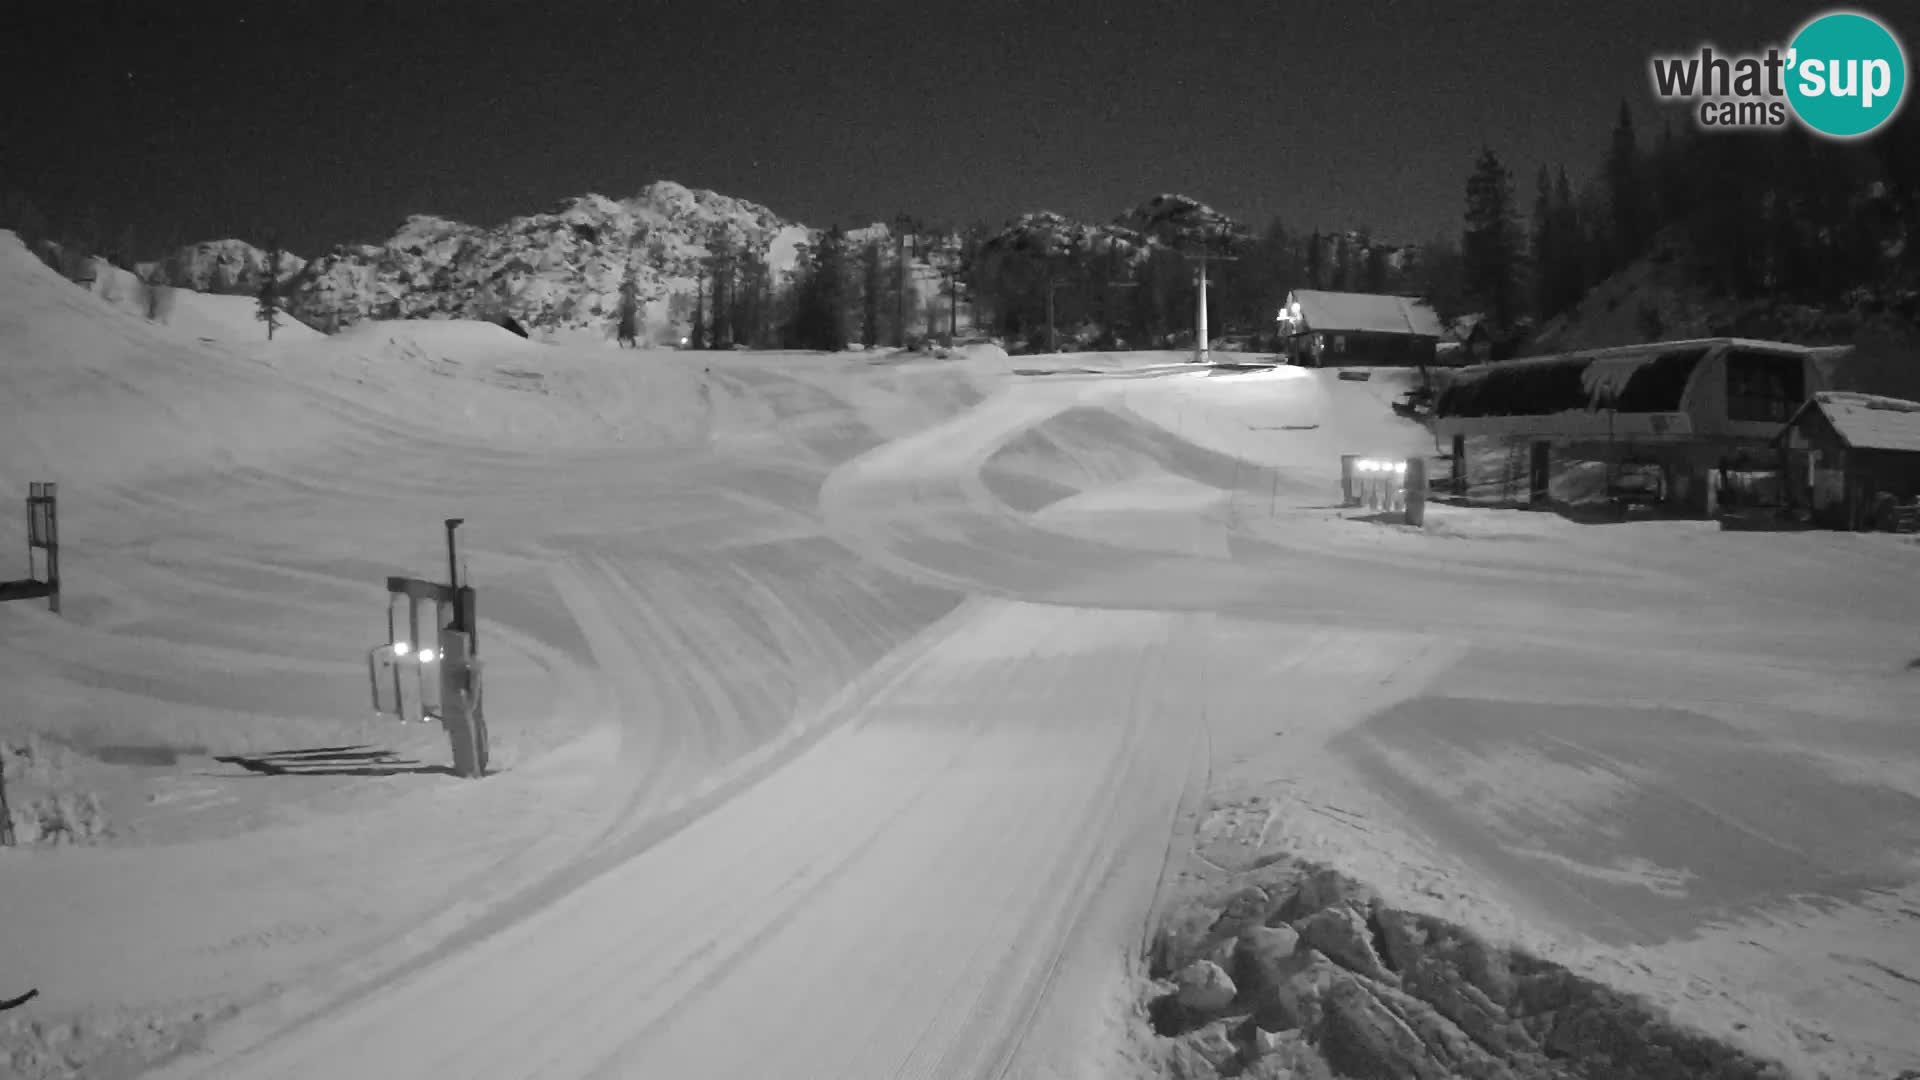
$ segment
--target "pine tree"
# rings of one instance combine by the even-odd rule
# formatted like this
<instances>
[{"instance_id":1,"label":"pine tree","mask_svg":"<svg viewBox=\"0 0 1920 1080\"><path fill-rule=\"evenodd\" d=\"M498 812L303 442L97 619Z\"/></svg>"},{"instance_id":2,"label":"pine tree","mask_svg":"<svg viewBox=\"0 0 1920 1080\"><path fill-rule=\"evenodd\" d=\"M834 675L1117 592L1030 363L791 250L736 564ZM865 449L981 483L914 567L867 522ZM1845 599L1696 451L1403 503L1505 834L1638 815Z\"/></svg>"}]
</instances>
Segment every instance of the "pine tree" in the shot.
<instances>
[{"instance_id":1,"label":"pine tree","mask_svg":"<svg viewBox=\"0 0 1920 1080\"><path fill-rule=\"evenodd\" d=\"M759 326L761 298L762 275L760 255L754 246L748 245L737 252L729 320L736 344L751 348L762 347L762 334Z\"/></svg>"},{"instance_id":2,"label":"pine tree","mask_svg":"<svg viewBox=\"0 0 1920 1080\"><path fill-rule=\"evenodd\" d=\"M1559 235L1551 176L1547 167L1543 164L1537 173L1535 202L1531 222L1530 252L1533 309L1537 318L1544 320L1558 313L1561 296Z\"/></svg>"},{"instance_id":3,"label":"pine tree","mask_svg":"<svg viewBox=\"0 0 1920 1080\"><path fill-rule=\"evenodd\" d=\"M1553 283L1553 302L1555 311L1565 311L1579 302L1585 294L1590 283L1587 274L1589 241L1573 196L1567 172L1563 166L1558 169L1553 198L1552 223L1554 254L1554 264L1550 272Z\"/></svg>"},{"instance_id":4,"label":"pine tree","mask_svg":"<svg viewBox=\"0 0 1920 1080\"><path fill-rule=\"evenodd\" d=\"M268 340L271 341L278 326L279 298L278 282L281 253L276 241L271 240L258 296L258 309L255 317L266 324Z\"/></svg>"},{"instance_id":5,"label":"pine tree","mask_svg":"<svg viewBox=\"0 0 1920 1080\"><path fill-rule=\"evenodd\" d=\"M622 347L637 347L638 326L636 269L630 255L620 288L617 330L617 342Z\"/></svg>"},{"instance_id":6,"label":"pine tree","mask_svg":"<svg viewBox=\"0 0 1920 1080\"><path fill-rule=\"evenodd\" d=\"M1663 128L1653 156L1653 186L1659 225L1671 225L1681 222L1691 213L1693 206L1686 160L1688 145L1676 136L1670 119Z\"/></svg>"},{"instance_id":7,"label":"pine tree","mask_svg":"<svg viewBox=\"0 0 1920 1080\"><path fill-rule=\"evenodd\" d=\"M1467 186L1466 226L1461 239L1465 295L1491 320L1494 330L1511 331L1517 321L1520 307L1519 272L1520 245L1514 212L1511 175L1490 148L1484 149Z\"/></svg>"},{"instance_id":8,"label":"pine tree","mask_svg":"<svg viewBox=\"0 0 1920 1080\"><path fill-rule=\"evenodd\" d=\"M733 263L732 250L732 238L723 225L716 225L708 244L709 251L708 272L711 279L709 346L714 349L729 349L733 343L729 301Z\"/></svg>"},{"instance_id":9,"label":"pine tree","mask_svg":"<svg viewBox=\"0 0 1920 1080\"><path fill-rule=\"evenodd\" d=\"M871 237L864 246L862 267L863 271L863 315L861 341L866 348L871 349L878 345L881 338L880 321L880 307L884 282L883 261L879 237Z\"/></svg>"},{"instance_id":10,"label":"pine tree","mask_svg":"<svg viewBox=\"0 0 1920 1080\"><path fill-rule=\"evenodd\" d=\"M1321 233L1316 229L1309 240L1306 256L1306 265L1307 287L1314 290L1326 289L1326 274L1323 252L1323 239Z\"/></svg>"},{"instance_id":11,"label":"pine tree","mask_svg":"<svg viewBox=\"0 0 1920 1080\"><path fill-rule=\"evenodd\" d=\"M1388 259L1388 252L1385 246L1374 244L1370 242L1365 250L1365 268L1363 284L1363 291L1375 294L1385 294L1389 292L1391 269Z\"/></svg>"},{"instance_id":12,"label":"pine tree","mask_svg":"<svg viewBox=\"0 0 1920 1080\"><path fill-rule=\"evenodd\" d=\"M709 349L709 339L707 332L707 324L706 273L696 274L696 292L689 347L697 351Z\"/></svg>"},{"instance_id":13,"label":"pine tree","mask_svg":"<svg viewBox=\"0 0 1920 1080\"><path fill-rule=\"evenodd\" d=\"M832 351L844 350L847 344L846 330L845 233L836 225L830 229L806 252L803 276L795 301L793 321L789 336L795 347Z\"/></svg>"},{"instance_id":14,"label":"pine tree","mask_svg":"<svg viewBox=\"0 0 1920 1080\"><path fill-rule=\"evenodd\" d=\"M1454 237L1442 234L1422 247L1418 274L1421 296L1446 324L1451 325L1463 316L1473 314L1473 303L1466 293L1464 261L1458 242Z\"/></svg>"},{"instance_id":15,"label":"pine tree","mask_svg":"<svg viewBox=\"0 0 1920 1080\"><path fill-rule=\"evenodd\" d=\"M1612 222L1613 269L1623 267L1643 252L1646 236L1645 203L1642 187L1642 169L1631 111L1622 99L1607 161L1606 170Z\"/></svg>"}]
</instances>

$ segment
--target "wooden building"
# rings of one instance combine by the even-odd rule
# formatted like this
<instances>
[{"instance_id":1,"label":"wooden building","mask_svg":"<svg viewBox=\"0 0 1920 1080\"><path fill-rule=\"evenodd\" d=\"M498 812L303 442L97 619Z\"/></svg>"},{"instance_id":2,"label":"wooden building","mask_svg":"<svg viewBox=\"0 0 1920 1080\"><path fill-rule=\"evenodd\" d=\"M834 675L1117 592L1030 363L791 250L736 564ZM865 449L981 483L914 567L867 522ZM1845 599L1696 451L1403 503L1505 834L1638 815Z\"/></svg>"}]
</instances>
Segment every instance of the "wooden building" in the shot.
<instances>
[{"instance_id":1,"label":"wooden building","mask_svg":"<svg viewBox=\"0 0 1920 1080\"><path fill-rule=\"evenodd\" d=\"M1400 296L1297 289L1289 295L1277 321L1281 356L1290 364L1313 367L1350 367L1357 366L1412 367L1434 365L1437 345L1445 331L1434 310L1420 299Z\"/></svg>"},{"instance_id":2,"label":"wooden building","mask_svg":"<svg viewBox=\"0 0 1920 1080\"><path fill-rule=\"evenodd\" d=\"M1818 524L1841 529L1893 528L1911 523L1914 503L1920 499L1920 402L1861 393L1816 392L1790 419L1775 438L1790 505Z\"/></svg>"}]
</instances>

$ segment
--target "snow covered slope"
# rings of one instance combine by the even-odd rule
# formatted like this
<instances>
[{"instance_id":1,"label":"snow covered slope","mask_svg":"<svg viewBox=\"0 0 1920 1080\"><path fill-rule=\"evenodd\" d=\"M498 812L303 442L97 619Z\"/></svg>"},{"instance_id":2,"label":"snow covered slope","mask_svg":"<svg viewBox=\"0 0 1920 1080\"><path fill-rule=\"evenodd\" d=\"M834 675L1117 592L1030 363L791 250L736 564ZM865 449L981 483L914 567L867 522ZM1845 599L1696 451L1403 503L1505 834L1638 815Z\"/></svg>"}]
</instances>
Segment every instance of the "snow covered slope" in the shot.
<instances>
[{"instance_id":1,"label":"snow covered slope","mask_svg":"<svg viewBox=\"0 0 1920 1080\"><path fill-rule=\"evenodd\" d=\"M118 844L65 851L0 850L0 908L36 932L0 935L0 973L44 993L0 1030L22 1075L111 1077L197 1039L156 1076L753 1076L768 1069L802 1076L1155 1076L1160 1062L1137 1016L1150 920L1184 850L1239 829L1246 851L1313 854L1373 883L1391 899L1632 990L1807 1077L1883 1076L1920 1063L1915 1040L1920 772L1912 543L1892 537L1718 533L1696 522L1580 528L1540 516L1437 509L1427 531L1335 508L1339 453L1420 454L1432 440L1390 412L1394 381L1295 370L1213 373L1147 353L1029 358L630 353L541 345L475 321L376 321L309 343L184 343L33 266L0 246L0 453L9 481L61 480L70 553L66 612L0 604L0 669L13 705L0 724L66 747L73 785L94 785L129 832ZM367 718L365 651L384 632L385 574L439 575L442 517L465 517L500 774L472 784L436 774L444 739ZM132 426L110 453L95 417Z\"/></svg>"},{"instance_id":2,"label":"snow covered slope","mask_svg":"<svg viewBox=\"0 0 1920 1080\"><path fill-rule=\"evenodd\" d=\"M259 317L259 303L255 296L204 291L163 283L154 283L97 257L93 262L94 273L90 291L120 309L177 335L204 342L234 343L269 340L267 324ZM272 341L309 341L322 335L283 310L278 317Z\"/></svg>"}]
</instances>

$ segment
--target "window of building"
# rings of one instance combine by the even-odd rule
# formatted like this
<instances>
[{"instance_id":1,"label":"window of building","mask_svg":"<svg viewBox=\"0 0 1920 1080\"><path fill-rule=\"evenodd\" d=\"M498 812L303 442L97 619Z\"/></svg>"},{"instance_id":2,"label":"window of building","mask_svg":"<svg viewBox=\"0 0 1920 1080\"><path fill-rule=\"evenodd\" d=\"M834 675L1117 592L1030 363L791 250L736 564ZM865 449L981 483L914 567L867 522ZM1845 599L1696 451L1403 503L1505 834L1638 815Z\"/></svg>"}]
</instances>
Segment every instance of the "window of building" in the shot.
<instances>
[{"instance_id":1,"label":"window of building","mask_svg":"<svg viewBox=\"0 0 1920 1080\"><path fill-rule=\"evenodd\" d=\"M1805 378L1801 357L1734 349L1726 356L1728 419L1735 422L1786 422L1805 400Z\"/></svg>"}]
</instances>

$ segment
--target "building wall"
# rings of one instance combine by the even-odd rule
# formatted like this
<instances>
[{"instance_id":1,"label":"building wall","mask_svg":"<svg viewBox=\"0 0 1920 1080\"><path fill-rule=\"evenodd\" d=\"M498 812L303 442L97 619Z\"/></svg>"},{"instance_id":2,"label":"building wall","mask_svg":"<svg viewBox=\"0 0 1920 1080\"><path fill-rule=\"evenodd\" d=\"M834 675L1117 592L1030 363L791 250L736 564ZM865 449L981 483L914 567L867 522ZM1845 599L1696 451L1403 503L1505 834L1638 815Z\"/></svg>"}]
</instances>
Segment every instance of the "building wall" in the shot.
<instances>
[{"instance_id":1,"label":"building wall","mask_svg":"<svg viewBox=\"0 0 1920 1080\"><path fill-rule=\"evenodd\" d=\"M1903 503L1920 497L1920 452L1846 448L1823 414L1811 409L1798 423L1789 442L1788 459L1793 465L1793 495L1807 505L1815 522L1827 527L1849 529L1865 528L1878 492L1889 492Z\"/></svg>"},{"instance_id":2,"label":"building wall","mask_svg":"<svg viewBox=\"0 0 1920 1080\"><path fill-rule=\"evenodd\" d=\"M1879 491L1891 492L1904 502L1920 497L1920 453L1883 450L1855 450L1850 455L1850 476L1855 479L1869 500Z\"/></svg>"},{"instance_id":3,"label":"building wall","mask_svg":"<svg viewBox=\"0 0 1920 1080\"><path fill-rule=\"evenodd\" d=\"M1295 362L1310 366L1332 367L1351 366L1412 366L1434 365L1438 339L1424 336L1350 332L1311 332L1289 338L1285 352Z\"/></svg>"},{"instance_id":4,"label":"building wall","mask_svg":"<svg viewBox=\"0 0 1920 1080\"><path fill-rule=\"evenodd\" d=\"M1782 358L1782 363L1798 365L1799 371L1799 392L1784 399L1784 412L1756 419L1735 417L1730 414L1733 402L1730 396L1728 356L1738 347L1716 348L1699 366L1690 387L1685 408L1691 419L1693 432L1706 437L1729 436L1741 439L1771 439L1791 413L1817 390L1825 388L1820 372L1810 356Z\"/></svg>"}]
</instances>

